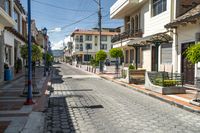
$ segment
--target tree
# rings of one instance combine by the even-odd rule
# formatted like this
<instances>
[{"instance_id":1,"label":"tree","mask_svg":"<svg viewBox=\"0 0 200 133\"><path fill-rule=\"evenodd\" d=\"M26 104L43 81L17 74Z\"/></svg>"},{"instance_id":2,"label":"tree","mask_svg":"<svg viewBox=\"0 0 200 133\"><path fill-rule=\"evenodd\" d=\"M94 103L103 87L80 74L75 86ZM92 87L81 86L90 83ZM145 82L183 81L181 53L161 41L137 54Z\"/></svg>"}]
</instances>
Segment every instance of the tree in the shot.
<instances>
[{"instance_id":1,"label":"tree","mask_svg":"<svg viewBox=\"0 0 200 133\"><path fill-rule=\"evenodd\" d=\"M46 61L47 65L50 65L53 61L54 60L53 55L47 52L46 55Z\"/></svg>"},{"instance_id":2,"label":"tree","mask_svg":"<svg viewBox=\"0 0 200 133\"><path fill-rule=\"evenodd\" d=\"M99 62L100 66L100 72L103 72L103 63L107 57L107 53L105 51L101 50L97 52L96 55L96 61Z\"/></svg>"},{"instance_id":3,"label":"tree","mask_svg":"<svg viewBox=\"0 0 200 133\"><path fill-rule=\"evenodd\" d=\"M186 56L187 60L191 62L192 64L196 64L196 63L200 62L200 43L199 43L195 45L193 45L188 48L187 49L184 54L186 54Z\"/></svg>"},{"instance_id":4,"label":"tree","mask_svg":"<svg viewBox=\"0 0 200 133\"><path fill-rule=\"evenodd\" d=\"M38 46L33 44L32 47L32 62L34 62L38 61L42 59L42 49ZM21 50L20 51L22 58L27 60L28 58L28 45L23 45L22 47L21 45Z\"/></svg>"},{"instance_id":5,"label":"tree","mask_svg":"<svg viewBox=\"0 0 200 133\"><path fill-rule=\"evenodd\" d=\"M101 50L97 52L96 55L96 60L99 61L105 61L105 60L107 57L107 55L105 51Z\"/></svg>"},{"instance_id":6,"label":"tree","mask_svg":"<svg viewBox=\"0 0 200 133\"><path fill-rule=\"evenodd\" d=\"M112 58L119 58L123 57L123 51L119 48L114 48L110 50L109 53Z\"/></svg>"},{"instance_id":7,"label":"tree","mask_svg":"<svg viewBox=\"0 0 200 133\"><path fill-rule=\"evenodd\" d=\"M119 67L118 58L119 58L123 57L123 53L122 49L118 48L114 48L110 50L109 53L112 58L116 58L115 68L115 72L116 72L118 78L119 69Z\"/></svg>"}]
</instances>

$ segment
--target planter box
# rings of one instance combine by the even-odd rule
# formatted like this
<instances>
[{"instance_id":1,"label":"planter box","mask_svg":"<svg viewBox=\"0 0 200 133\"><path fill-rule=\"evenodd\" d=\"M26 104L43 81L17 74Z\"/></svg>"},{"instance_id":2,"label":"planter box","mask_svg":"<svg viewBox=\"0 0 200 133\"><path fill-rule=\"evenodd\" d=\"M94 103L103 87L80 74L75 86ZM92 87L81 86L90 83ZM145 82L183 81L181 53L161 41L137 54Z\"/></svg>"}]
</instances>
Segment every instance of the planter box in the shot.
<instances>
[{"instance_id":1,"label":"planter box","mask_svg":"<svg viewBox=\"0 0 200 133\"><path fill-rule=\"evenodd\" d=\"M185 94L186 92L186 88L181 86L176 86L164 87L156 85L153 84L150 79L149 76L148 72L146 72L145 81L145 88L146 88L152 91L163 94L163 95L174 94Z\"/></svg>"}]
</instances>

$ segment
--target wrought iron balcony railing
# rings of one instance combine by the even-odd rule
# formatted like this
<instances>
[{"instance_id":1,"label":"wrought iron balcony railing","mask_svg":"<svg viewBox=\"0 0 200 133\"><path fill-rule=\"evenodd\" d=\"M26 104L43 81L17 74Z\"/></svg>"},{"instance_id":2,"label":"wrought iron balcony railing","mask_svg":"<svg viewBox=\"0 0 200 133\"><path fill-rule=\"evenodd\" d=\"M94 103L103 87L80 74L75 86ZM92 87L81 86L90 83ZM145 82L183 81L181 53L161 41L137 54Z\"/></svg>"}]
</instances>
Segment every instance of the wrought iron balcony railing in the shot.
<instances>
[{"instance_id":1,"label":"wrought iron balcony railing","mask_svg":"<svg viewBox=\"0 0 200 133\"><path fill-rule=\"evenodd\" d=\"M125 39L132 38L137 38L142 37L143 33L141 29L137 29L139 30L128 30L120 34L113 36L112 41L111 39L112 43L114 43Z\"/></svg>"}]
</instances>

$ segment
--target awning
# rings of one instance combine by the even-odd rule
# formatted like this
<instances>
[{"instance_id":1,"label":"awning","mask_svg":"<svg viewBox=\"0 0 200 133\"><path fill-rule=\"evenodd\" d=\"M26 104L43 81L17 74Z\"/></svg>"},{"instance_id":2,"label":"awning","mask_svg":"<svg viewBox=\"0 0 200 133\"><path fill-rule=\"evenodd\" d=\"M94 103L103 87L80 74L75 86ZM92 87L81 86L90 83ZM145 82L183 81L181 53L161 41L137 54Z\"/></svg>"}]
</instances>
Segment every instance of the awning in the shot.
<instances>
[{"instance_id":1,"label":"awning","mask_svg":"<svg viewBox=\"0 0 200 133\"><path fill-rule=\"evenodd\" d=\"M128 41L128 46L136 46L141 47L157 43L163 44L161 43L168 43L172 41L174 39L168 34L166 33L168 32L162 32L164 33L159 33L149 36L142 38L136 39L129 42Z\"/></svg>"}]
</instances>

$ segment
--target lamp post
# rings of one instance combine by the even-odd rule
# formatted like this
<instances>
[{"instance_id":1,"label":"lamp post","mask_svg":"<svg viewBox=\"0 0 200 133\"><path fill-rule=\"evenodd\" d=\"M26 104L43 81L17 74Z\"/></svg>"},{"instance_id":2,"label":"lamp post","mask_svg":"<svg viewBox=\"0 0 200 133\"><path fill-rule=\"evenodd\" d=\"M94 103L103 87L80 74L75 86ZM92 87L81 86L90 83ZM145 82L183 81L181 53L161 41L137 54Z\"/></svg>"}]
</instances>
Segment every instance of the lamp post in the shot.
<instances>
[{"instance_id":1,"label":"lamp post","mask_svg":"<svg viewBox=\"0 0 200 133\"><path fill-rule=\"evenodd\" d=\"M44 40L45 43L44 50L44 72L43 76L46 76L46 52L47 42L46 38L47 34L47 29L45 27L43 30L42 28L42 33L44 37L45 42Z\"/></svg>"},{"instance_id":2,"label":"lamp post","mask_svg":"<svg viewBox=\"0 0 200 133\"><path fill-rule=\"evenodd\" d=\"M28 90L26 102L23 104L27 105L31 105L35 103L33 101L32 98L32 51L31 36L31 0L28 0L27 4L28 10Z\"/></svg>"}]
</instances>

